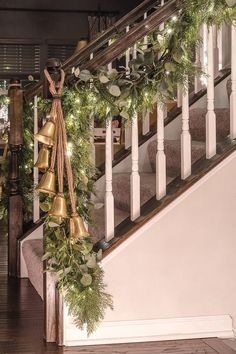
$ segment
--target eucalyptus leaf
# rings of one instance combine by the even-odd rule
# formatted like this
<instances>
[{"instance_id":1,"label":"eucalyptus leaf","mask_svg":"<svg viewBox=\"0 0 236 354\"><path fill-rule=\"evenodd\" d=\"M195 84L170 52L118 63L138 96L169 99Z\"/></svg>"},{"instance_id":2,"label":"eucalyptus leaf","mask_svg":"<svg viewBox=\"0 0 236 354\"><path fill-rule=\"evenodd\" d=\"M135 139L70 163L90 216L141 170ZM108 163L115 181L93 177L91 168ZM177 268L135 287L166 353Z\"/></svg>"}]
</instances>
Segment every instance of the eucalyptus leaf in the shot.
<instances>
[{"instance_id":1,"label":"eucalyptus leaf","mask_svg":"<svg viewBox=\"0 0 236 354\"><path fill-rule=\"evenodd\" d=\"M91 73L89 72L91 71L86 70L82 70L79 75L80 80L84 81L85 82L89 81L92 77Z\"/></svg>"},{"instance_id":2,"label":"eucalyptus leaf","mask_svg":"<svg viewBox=\"0 0 236 354\"><path fill-rule=\"evenodd\" d=\"M60 225L52 221L49 221L48 224L48 226L52 228L57 227L61 226Z\"/></svg>"},{"instance_id":3,"label":"eucalyptus leaf","mask_svg":"<svg viewBox=\"0 0 236 354\"><path fill-rule=\"evenodd\" d=\"M40 209L45 212L48 212L50 210L51 206L51 204L47 202L42 202L44 203L40 203Z\"/></svg>"},{"instance_id":4,"label":"eucalyptus leaf","mask_svg":"<svg viewBox=\"0 0 236 354\"><path fill-rule=\"evenodd\" d=\"M127 111L123 109L120 113L120 115L124 118L128 120L130 117Z\"/></svg>"},{"instance_id":5,"label":"eucalyptus leaf","mask_svg":"<svg viewBox=\"0 0 236 354\"><path fill-rule=\"evenodd\" d=\"M89 274L84 274L81 279L80 281L82 285L86 287L91 285L92 281L92 276Z\"/></svg>"},{"instance_id":6,"label":"eucalyptus leaf","mask_svg":"<svg viewBox=\"0 0 236 354\"><path fill-rule=\"evenodd\" d=\"M109 79L110 79L114 80L118 75L118 71L114 68L112 68L109 72L108 70L108 75Z\"/></svg>"},{"instance_id":7,"label":"eucalyptus leaf","mask_svg":"<svg viewBox=\"0 0 236 354\"><path fill-rule=\"evenodd\" d=\"M90 255L90 256L86 264L88 268L95 268L97 267L96 256L94 255Z\"/></svg>"},{"instance_id":8,"label":"eucalyptus leaf","mask_svg":"<svg viewBox=\"0 0 236 354\"><path fill-rule=\"evenodd\" d=\"M176 69L176 65L172 62L166 62L165 65L165 69L170 72L174 72Z\"/></svg>"},{"instance_id":9,"label":"eucalyptus leaf","mask_svg":"<svg viewBox=\"0 0 236 354\"><path fill-rule=\"evenodd\" d=\"M97 261L101 261L102 259L103 254L102 249L98 249L100 250L97 252Z\"/></svg>"},{"instance_id":10,"label":"eucalyptus leaf","mask_svg":"<svg viewBox=\"0 0 236 354\"><path fill-rule=\"evenodd\" d=\"M116 97L119 97L121 95L121 91L119 87L120 86L115 85L111 85L109 89L110 94Z\"/></svg>"},{"instance_id":11,"label":"eucalyptus leaf","mask_svg":"<svg viewBox=\"0 0 236 354\"><path fill-rule=\"evenodd\" d=\"M102 73L99 77L100 82L105 84L106 83L110 82L109 81L109 78L103 74Z\"/></svg>"}]
</instances>

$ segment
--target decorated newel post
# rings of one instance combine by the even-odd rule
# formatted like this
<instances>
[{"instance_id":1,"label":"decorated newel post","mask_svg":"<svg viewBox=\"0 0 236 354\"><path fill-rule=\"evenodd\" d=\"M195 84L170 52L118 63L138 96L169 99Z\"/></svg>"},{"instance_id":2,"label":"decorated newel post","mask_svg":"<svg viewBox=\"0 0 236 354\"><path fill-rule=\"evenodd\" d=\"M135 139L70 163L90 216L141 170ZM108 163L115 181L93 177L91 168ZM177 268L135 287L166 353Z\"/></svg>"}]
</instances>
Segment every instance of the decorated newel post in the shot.
<instances>
[{"instance_id":1,"label":"decorated newel post","mask_svg":"<svg viewBox=\"0 0 236 354\"><path fill-rule=\"evenodd\" d=\"M56 274L56 284L64 298L70 313L73 317L76 325L80 328L86 325L88 334L92 333L103 318L107 307L112 308L112 300L110 295L104 292L105 286L103 282L103 271L99 264L102 255L101 251L95 252L93 248L92 238L86 229L83 219L78 213L76 202L77 198L74 187L74 179L70 155L68 145L63 109L63 90L65 78L65 74L61 67L57 67L57 75L53 75L49 67L44 70L45 79L47 80L51 99L50 109L43 127L35 134L35 138L42 144L35 166L43 173L36 190L46 196L49 207L46 218L45 229L46 243L44 259L47 263L47 275L51 272ZM53 324L46 312L46 318ZM49 337L49 341L53 341L53 337ZM55 298L55 293L50 296ZM51 311L48 305L47 310ZM48 338L46 329L46 339Z\"/></svg>"}]
</instances>

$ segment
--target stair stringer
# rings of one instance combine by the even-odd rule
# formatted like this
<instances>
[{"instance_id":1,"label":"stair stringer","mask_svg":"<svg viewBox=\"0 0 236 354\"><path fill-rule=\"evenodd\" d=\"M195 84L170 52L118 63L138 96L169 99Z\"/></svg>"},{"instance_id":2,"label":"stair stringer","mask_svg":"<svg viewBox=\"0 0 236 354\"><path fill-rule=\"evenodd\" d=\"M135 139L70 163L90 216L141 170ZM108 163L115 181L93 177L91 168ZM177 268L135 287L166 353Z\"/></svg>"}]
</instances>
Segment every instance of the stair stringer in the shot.
<instances>
[{"instance_id":1,"label":"stair stringer","mask_svg":"<svg viewBox=\"0 0 236 354\"><path fill-rule=\"evenodd\" d=\"M236 238L235 234L236 226L235 212L236 208L236 152L233 153L138 230L130 237L103 259L102 264L105 274L105 280L108 285L108 292L114 296L114 311L107 311L104 321L95 333L87 339L86 333L75 328L65 308L64 319L64 345L95 344L172 339L204 337L233 337L233 320L235 326L236 316L236 304L235 300L236 286Z\"/></svg>"}]
</instances>

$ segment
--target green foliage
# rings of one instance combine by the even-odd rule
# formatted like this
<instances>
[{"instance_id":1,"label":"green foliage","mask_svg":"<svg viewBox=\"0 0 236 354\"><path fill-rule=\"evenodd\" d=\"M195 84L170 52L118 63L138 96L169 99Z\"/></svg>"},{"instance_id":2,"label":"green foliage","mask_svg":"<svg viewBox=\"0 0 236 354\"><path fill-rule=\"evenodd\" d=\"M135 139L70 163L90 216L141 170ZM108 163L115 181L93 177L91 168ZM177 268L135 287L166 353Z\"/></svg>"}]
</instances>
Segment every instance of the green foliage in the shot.
<instances>
[{"instance_id":1,"label":"green foliage","mask_svg":"<svg viewBox=\"0 0 236 354\"><path fill-rule=\"evenodd\" d=\"M103 282L103 272L98 263L101 259L101 252L97 253L93 251L92 239L89 237L81 239L73 244L67 237L67 225L61 225L61 227L51 228L47 226L46 251L44 259L47 259L48 271L55 273L57 281L58 287L63 294L65 301L69 308L69 312L73 317L74 323L81 329L86 325L88 335L95 331L99 323L104 317L105 309L108 307L112 309L112 297L105 292L105 286Z\"/></svg>"},{"instance_id":2,"label":"green foliage","mask_svg":"<svg viewBox=\"0 0 236 354\"><path fill-rule=\"evenodd\" d=\"M220 26L225 21L229 23L236 20L236 5L229 7L225 0L185 0L178 3L179 11L166 22L164 30L156 30L148 36L148 46L144 45L143 39L137 45L137 58L130 61L129 66L129 72L122 66L118 72L115 68L111 71L106 67L102 67L91 73L87 70L80 71L79 68L75 69L75 73L79 71L79 75L75 75L75 86L78 91L79 98L82 92L87 92L87 95L95 95L98 103L93 109L93 114L105 119L119 113L124 118L124 122L129 122L132 118L134 112L141 112L147 110L151 111L155 102L162 104L170 100L176 99L177 85L186 90L189 81L193 79L196 74L203 74L200 69L194 62L194 54L196 46L201 44L201 40L199 36L200 28L203 23Z\"/></svg>"},{"instance_id":3,"label":"green foliage","mask_svg":"<svg viewBox=\"0 0 236 354\"><path fill-rule=\"evenodd\" d=\"M74 69L75 81L74 87L64 89L62 103L68 137L68 147L71 158L74 180L75 191L79 215L90 223L91 199L91 195L94 191L94 176L96 171L91 160L90 145L91 122L96 117L105 122L107 118L121 113L124 123L130 123L134 113L152 109L154 102L163 103L176 97L177 85L186 88L189 82L197 73L202 74L200 69L193 62L193 54L197 45L201 44L199 33L200 27L203 23L220 26L224 21L231 22L236 20L236 6L228 6L225 0L184 0L179 3L179 12L167 21L163 31L157 30L148 36L148 48L142 40L137 44L137 58L130 61L128 73L126 68L109 70L105 66L92 73L87 70ZM88 334L92 333L103 318L106 307L112 308L112 297L105 292L105 286L103 282L103 272L99 264L102 257L101 250L97 254L93 250L92 237L83 238L74 243L68 238L69 230L68 221L64 221L60 224L52 218L46 216L46 237L45 241L46 253L44 257L48 265L48 271L55 273L58 287L63 293L66 302L77 326L81 328L86 324ZM32 217L33 179L33 104L25 104L23 121L24 142L20 157L20 168L21 186L24 203L24 216L26 221ZM50 110L52 103L48 100L40 99L38 103L39 116L45 116ZM0 218L6 216L8 197L6 188L0 202ZM41 195L41 209L46 213L50 208L52 200ZM0 106L6 102L4 97L0 96ZM66 197L68 193L66 182L66 176L64 176ZM6 165L5 174L7 178L8 171Z\"/></svg>"}]
</instances>

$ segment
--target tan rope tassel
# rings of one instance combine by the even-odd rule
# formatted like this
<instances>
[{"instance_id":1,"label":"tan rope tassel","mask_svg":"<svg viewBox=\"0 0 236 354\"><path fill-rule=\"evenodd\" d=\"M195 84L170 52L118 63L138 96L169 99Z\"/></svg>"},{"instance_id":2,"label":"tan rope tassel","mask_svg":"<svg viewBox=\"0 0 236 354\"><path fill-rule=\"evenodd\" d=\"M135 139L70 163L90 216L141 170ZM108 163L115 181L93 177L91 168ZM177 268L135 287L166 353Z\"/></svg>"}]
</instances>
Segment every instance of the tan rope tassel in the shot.
<instances>
[{"instance_id":1,"label":"tan rope tassel","mask_svg":"<svg viewBox=\"0 0 236 354\"><path fill-rule=\"evenodd\" d=\"M64 71L61 69L61 79L58 90L57 90L53 81L50 75L45 68L44 72L47 79L49 83L49 89L51 93L55 103L56 120L58 125L58 129L57 136L58 134L57 143L58 147L57 148L57 154L58 156L57 161L58 173L59 193L63 191L63 174L64 160L65 162L66 170L67 174L69 195L71 204L72 214L76 214L76 204L74 194L74 188L73 177L70 158L67 153L67 138L62 108L60 99L64 83L65 75Z\"/></svg>"}]
</instances>

